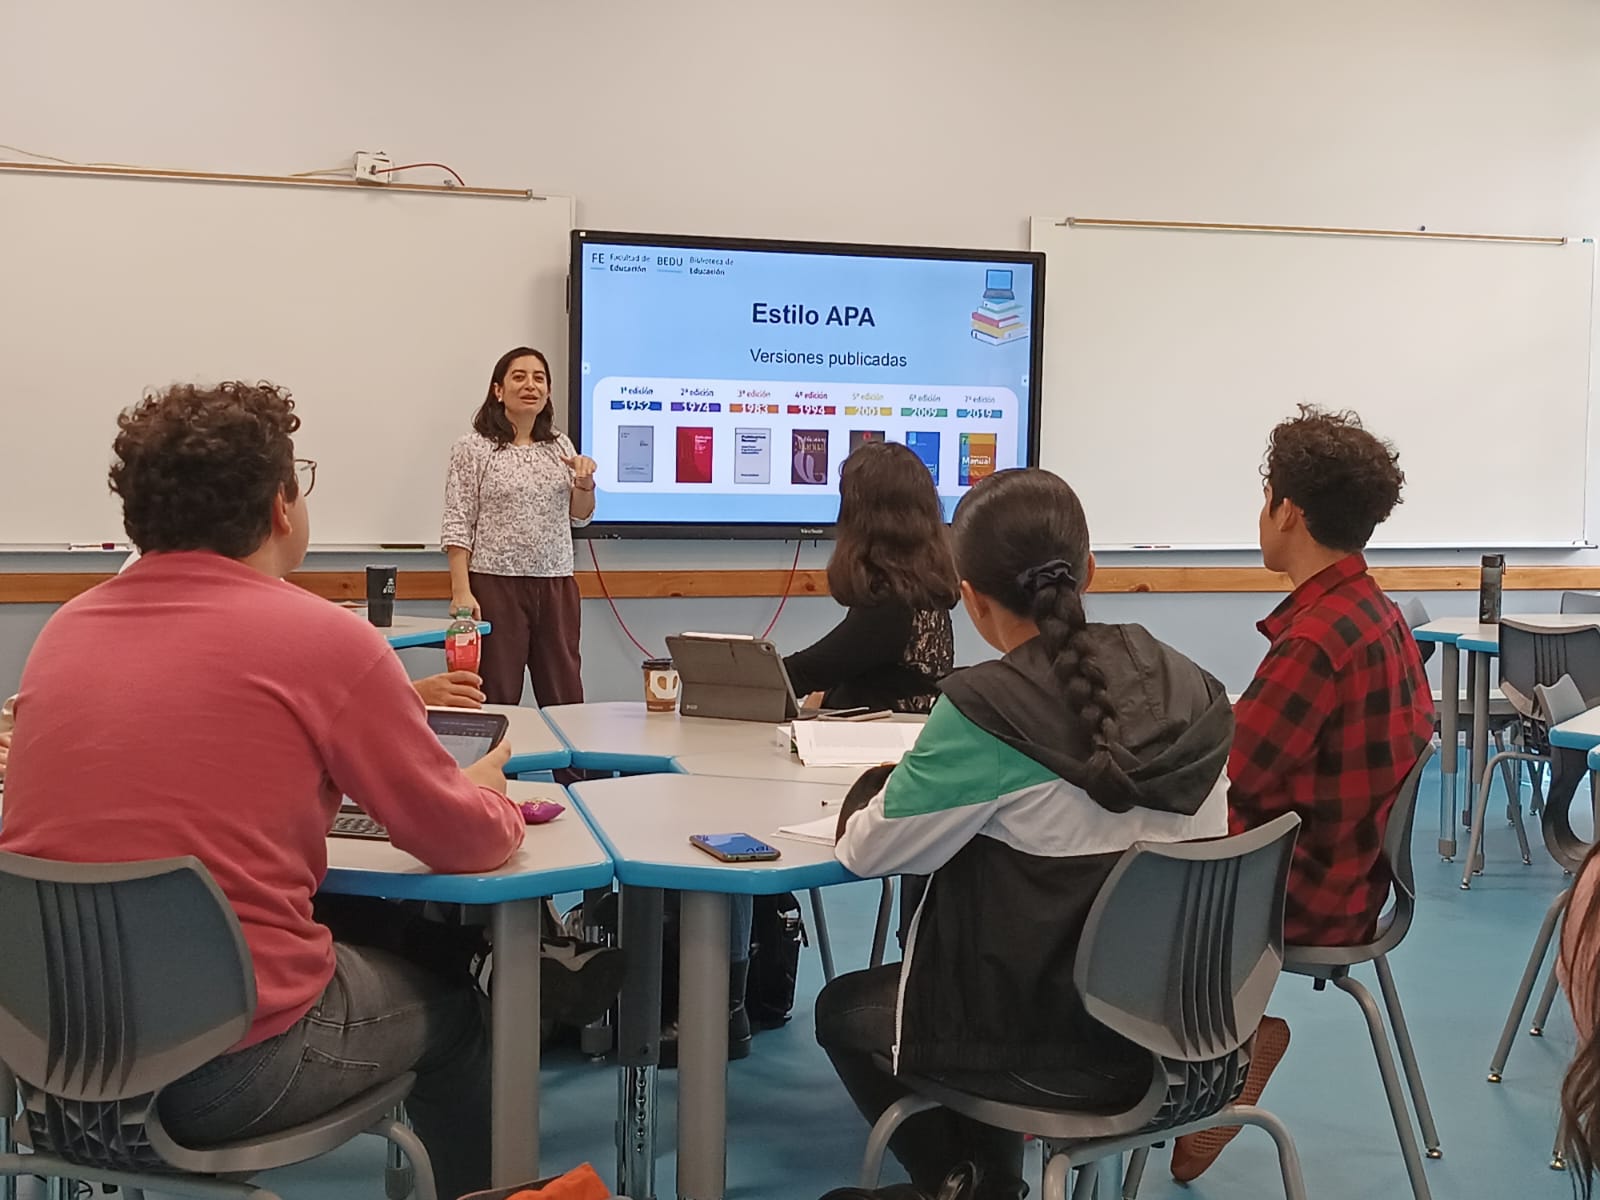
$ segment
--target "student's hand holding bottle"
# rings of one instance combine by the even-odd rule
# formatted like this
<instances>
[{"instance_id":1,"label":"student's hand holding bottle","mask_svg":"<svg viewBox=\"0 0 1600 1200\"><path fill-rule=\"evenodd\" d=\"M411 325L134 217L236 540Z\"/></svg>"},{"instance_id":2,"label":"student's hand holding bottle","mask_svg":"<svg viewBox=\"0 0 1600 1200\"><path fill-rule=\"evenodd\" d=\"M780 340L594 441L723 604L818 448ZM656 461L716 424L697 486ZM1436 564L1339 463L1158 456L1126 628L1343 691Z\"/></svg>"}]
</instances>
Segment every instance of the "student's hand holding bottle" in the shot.
<instances>
[{"instance_id":1,"label":"student's hand holding bottle","mask_svg":"<svg viewBox=\"0 0 1600 1200\"><path fill-rule=\"evenodd\" d=\"M480 676L470 671L449 671L413 681L413 686L425 704L431 707L446 707L478 709L484 705L483 681Z\"/></svg>"},{"instance_id":2,"label":"student's hand holding bottle","mask_svg":"<svg viewBox=\"0 0 1600 1200\"><path fill-rule=\"evenodd\" d=\"M487 787L505 796L507 790L506 781L503 770L512 753L509 737L503 739L485 755L462 770L472 781L480 786Z\"/></svg>"}]
</instances>

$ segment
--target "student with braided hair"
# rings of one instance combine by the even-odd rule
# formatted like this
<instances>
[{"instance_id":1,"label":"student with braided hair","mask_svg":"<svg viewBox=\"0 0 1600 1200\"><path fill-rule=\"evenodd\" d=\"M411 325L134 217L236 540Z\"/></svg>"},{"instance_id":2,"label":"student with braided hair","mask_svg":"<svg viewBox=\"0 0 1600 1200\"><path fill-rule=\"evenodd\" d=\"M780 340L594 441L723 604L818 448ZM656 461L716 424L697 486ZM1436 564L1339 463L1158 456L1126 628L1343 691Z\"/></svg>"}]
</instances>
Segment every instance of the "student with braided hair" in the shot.
<instances>
[{"instance_id":1,"label":"student with braided hair","mask_svg":"<svg viewBox=\"0 0 1600 1200\"><path fill-rule=\"evenodd\" d=\"M1232 711L1219 681L1138 626L1089 623L1081 595L1095 573L1088 529L1078 497L1063 480L1041 469L999 472L974 486L955 511L953 541L964 606L981 635L1004 656L948 676L916 748L896 767L870 770L852 789L841 814L837 857L857 875L926 874L932 878L910 926L903 962L839 977L822 991L816 1006L817 1036L855 1103L870 1122L905 1093L893 1072L935 1074L994 1099L1090 1108L1134 1103L1148 1089L1149 1055L1088 1017L1072 980L1076 950L1091 903L1120 855L1135 841L1177 842L1226 834L1226 763L1233 730ZM937 1110L906 1121L891 1144L916 1187L934 1195L958 1164L975 1162L982 1178L974 1194L981 1199L1022 1196L1022 1137ZM894 1072L881 1071L873 1055L894 1055Z\"/></svg>"}]
</instances>

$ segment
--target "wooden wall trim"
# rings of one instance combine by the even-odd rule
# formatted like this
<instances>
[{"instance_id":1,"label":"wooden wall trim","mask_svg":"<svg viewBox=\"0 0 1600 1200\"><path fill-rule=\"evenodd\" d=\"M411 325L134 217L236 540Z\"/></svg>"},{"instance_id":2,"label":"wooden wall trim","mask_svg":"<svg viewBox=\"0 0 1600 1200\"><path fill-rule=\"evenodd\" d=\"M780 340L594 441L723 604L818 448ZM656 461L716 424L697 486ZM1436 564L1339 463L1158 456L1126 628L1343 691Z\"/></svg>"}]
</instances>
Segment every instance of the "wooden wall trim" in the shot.
<instances>
[{"instance_id":1,"label":"wooden wall trim","mask_svg":"<svg viewBox=\"0 0 1600 1200\"><path fill-rule=\"evenodd\" d=\"M1279 593L1288 591L1287 579L1258 567L1105 567L1098 570L1091 590L1098 593L1186 594ZM789 570L618 571L605 573L605 585L614 599L690 597L779 597L790 580ZM0 604L60 604L112 576L105 573L0 573ZM1478 585L1477 567L1375 567L1372 572L1386 590L1401 592L1475 591ZM1507 566L1503 586L1509 590L1600 590L1600 566ZM363 572L301 572L290 577L293 582L329 599L358 599L364 596ZM447 571L409 571L400 573L397 592L402 600L447 600L450 592ZM823 570L796 571L790 594L796 596L826 596L826 582ZM592 571L576 573L584 598L603 597L599 576Z\"/></svg>"}]
</instances>

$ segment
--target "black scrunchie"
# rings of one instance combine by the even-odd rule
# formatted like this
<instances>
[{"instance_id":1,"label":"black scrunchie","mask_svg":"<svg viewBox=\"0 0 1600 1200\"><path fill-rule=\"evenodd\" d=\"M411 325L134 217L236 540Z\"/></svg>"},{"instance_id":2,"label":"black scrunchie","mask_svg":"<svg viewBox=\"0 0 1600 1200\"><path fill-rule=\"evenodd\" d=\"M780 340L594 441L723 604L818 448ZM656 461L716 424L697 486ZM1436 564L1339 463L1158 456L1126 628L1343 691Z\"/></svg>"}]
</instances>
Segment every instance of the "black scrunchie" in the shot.
<instances>
[{"instance_id":1,"label":"black scrunchie","mask_svg":"<svg viewBox=\"0 0 1600 1200\"><path fill-rule=\"evenodd\" d=\"M1016 583L1025 596L1032 597L1045 587L1062 586L1076 590L1077 582L1070 565L1066 561L1059 559L1053 559L1044 563L1027 568L1017 576Z\"/></svg>"}]
</instances>

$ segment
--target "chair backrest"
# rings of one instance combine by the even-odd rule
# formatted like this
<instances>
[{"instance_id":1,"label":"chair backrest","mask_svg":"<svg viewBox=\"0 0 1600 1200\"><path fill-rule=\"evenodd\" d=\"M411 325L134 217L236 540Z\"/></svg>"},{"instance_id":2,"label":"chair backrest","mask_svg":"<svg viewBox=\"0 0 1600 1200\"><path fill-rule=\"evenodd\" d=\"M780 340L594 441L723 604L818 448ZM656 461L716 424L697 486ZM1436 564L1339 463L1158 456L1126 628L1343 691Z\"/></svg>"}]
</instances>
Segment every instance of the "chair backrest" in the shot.
<instances>
[{"instance_id":1,"label":"chair backrest","mask_svg":"<svg viewBox=\"0 0 1600 1200\"><path fill-rule=\"evenodd\" d=\"M1508 617L1501 620L1499 628L1499 677L1501 691L1523 717L1543 721L1536 707L1535 690L1540 685L1554 685L1564 676L1570 676L1588 707L1600 703L1600 616L1595 625L1555 630Z\"/></svg>"},{"instance_id":2,"label":"chair backrest","mask_svg":"<svg viewBox=\"0 0 1600 1200\"><path fill-rule=\"evenodd\" d=\"M1564 869L1575 873L1582 864L1592 844L1576 832L1571 821L1571 808L1579 784L1588 776L1586 752L1552 749L1550 778L1541 817L1541 833L1546 846L1555 861ZM1570 676L1564 676L1554 684L1535 688L1537 704L1548 726L1555 726L1580 715L1588 709L1577 686Z\"/></svg>"},{"instance_id":3,"label":"chair backrest","mask_svg":"<svg viewBox=\"0 0 1600 1200\"><path fill-rule=\"evenodd\" d=\"M235 1045L250 1027L257 999L249 955L236 915L202 864L192 857L134 863L70 864L0 853L0 1058L19 1079L34 1141L77 1162L129 1166L148 1162L142 1119L155 1092Z\"/></svg>"},{"instance_id":4,"label":"chair backrest","mask_svg":"<svg viewBox=\"0 0 1600 1200\"><path fill-rule=\"evenodd\" d=\"M1559 611L1563 614L1574 613L1600 613L1600 593L1568 591L1562 594Z\"/></svg>"},{"instance_id":5,"label":"chair backrest","mask_svg":"<svg viewBox=\"0 0 1600 1200\"><path fill-rule=\"evenodd\" d=\"M1299 818L1288 813L1248 833L1216 841L1174 844L1137 843L1123 854L1100 891L1087 919L1075 964L1075 983L1092 1018L1163 1058L1183 1063L1203 1063L1230 1055L1255 1033L1279 973L1283 952L1283 916L1288 874Z\"/></svg>"},{"instance_id":6,"label":"chair backrest","mask_svg":"<svg viewBox=\"0 0 1600 1200\"><path fill-rule=\"evenodd\" d=\"M1419 597L1411 596L1402 601L1397 602L1408 629L1414 633L1418 628L1429 623L1431 619L1429 611L1424 603ZM1423 662L1428 662L1436 649L1437 643L1430 641L1418 642Z\"/></svg>"},{"instance_id":7,"label":"chair backrest","mask_svg":"<svg viewBox=\"0 0 1600 1200\"><path fill-rule=\"evenodd\" d=\"M1381 853L1392 876L1392 903L1380 919L1372 954L1386 953L1404 939L1414 918L1416 903L1416 889L1412 853L1415 808L1424 770L1435 750L1430 742L1405 778L1390 810Z\"/></svg>"}]
</instances>

